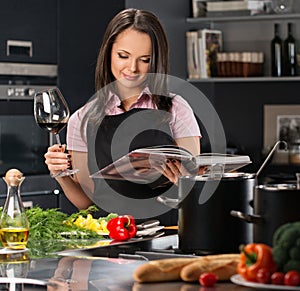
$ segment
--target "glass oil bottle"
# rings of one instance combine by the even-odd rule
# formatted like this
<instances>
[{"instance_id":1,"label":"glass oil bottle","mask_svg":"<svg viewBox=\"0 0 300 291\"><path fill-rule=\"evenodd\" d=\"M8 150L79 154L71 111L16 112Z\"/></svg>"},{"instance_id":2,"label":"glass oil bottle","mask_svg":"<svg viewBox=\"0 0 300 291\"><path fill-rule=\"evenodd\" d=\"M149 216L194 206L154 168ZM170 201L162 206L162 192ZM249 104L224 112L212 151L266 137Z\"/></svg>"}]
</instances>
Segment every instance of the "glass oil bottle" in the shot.
<instances>
[{"instance_id":1,"label":"glass oil bottle","mask_svg":"<svg viewBox=\"0 0 300 291\"><path fill-rule=\"evenodd\" d=\"M16 250L25 249L28 240L29 232L29 225L25 210L20 194L20 187L22 183L25 179L20 171L16 169L12 169L6 172L5 178L3 178L7 185L7 196L2 213L0 219L0 236L1 242L3 247Z\"/></svg>"}]
</instances>

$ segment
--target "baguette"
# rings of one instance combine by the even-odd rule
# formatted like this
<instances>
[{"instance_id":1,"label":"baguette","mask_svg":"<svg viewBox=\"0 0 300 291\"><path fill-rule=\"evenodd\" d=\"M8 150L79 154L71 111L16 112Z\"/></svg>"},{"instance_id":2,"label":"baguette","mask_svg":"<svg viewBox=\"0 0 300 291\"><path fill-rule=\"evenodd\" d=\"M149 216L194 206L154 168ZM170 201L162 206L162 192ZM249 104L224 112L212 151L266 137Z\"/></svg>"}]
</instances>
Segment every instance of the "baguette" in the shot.
<instances>
[{"instance_id":1,"label":"baguette","mask_svg":"<svg viewBox=\"0 0 300 291\"><path fill-rule=\"evenodd\" d=\"M217 276L219 281L229 280L231 276L236 273L237 267L240 257L240 255L229 255L209 256L203 257L203 260L198 260L194 262L183 267L180 274L181 279L186 282L191 282L198 281L201 274L208 272L213 273Z\"/></svg>"},{"instance_id":2,"label":"baguette","mask_svg":"<svg viewBox=\"0 0 300 291\"><path fill-rule=\"evenodd\" d=\"M235 275L237 272L237 268L238 262L234 261L231 261L231 262L225 265L212 270L211 272L215 274L218 278L219 281L225 281L229 280L231 276Z\"/></svg>"},{"instance_id":3,"label":"baguette","mask_svg":"<svg viewBox=\"0 0 300 291\"><path fill-rule=\"evenodd\" d=\"M194 266L205 265L209 262L219 262L210 266L217 269L220 275L222 270L219 270L220 264L219 265L220 260L226 260L222 264L228 263L237 259L240 256L237 254L222 254L220 255L210 255L201 257L189 258L172 258L168 259L154 260L142 265L138 266L134 272L133 277L135 281L140 283L153 282L177 281L182 279L182 269L192 264L197 264ZM184 274L184 278L190 278L190 272ZM186 281L194 281L189 279Z\"/></svg>"},{"instance_id":4,"label":"baguette","mask_svg":"<svg viewBox=\"0 0 300 291\"><path fill-rule=\"evenodd\" d=\"M141 283L152 282L175 281L180 280L180 272L183 267L197 260L197 258L172 258L170 259L154 260L142 265L138 266L134 272L133 277L135 281Z\"/></svg>"}]
</instances>

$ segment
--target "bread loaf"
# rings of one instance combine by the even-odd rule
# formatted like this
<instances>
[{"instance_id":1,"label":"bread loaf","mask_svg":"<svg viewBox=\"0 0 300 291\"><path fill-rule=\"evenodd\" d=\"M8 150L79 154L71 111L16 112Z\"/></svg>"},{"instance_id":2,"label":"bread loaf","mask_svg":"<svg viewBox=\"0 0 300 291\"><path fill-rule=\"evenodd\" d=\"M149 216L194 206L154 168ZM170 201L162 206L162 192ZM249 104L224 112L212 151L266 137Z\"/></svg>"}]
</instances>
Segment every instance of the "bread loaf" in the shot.
<instances>
[{"instance_id":1,"label":"bread loaf","mask_svg":"<svg viewBox=\"0 0 300 291\"><path fill-rule=\"evenodd\" d=\"M237 253L237 255L225 255L209 256L205 256L202 260L198 260L187 265L183 267L181 271L180 276L183 281L190 282L198 281L201 274L208 272L213 273L218 276L218 280L222 281L231 279L229 278L236 273L237 267L240 257Z\"/></svg>"},{"instance_id":2,"label":"bread loaf","mask_svg":"<svg viewBox=\"0 0 300 291\"><path fill-rule=\"evenodd\" d=\"M174 281L180 280L180 273L182 268L190 263L194 262L198 258L172 258L170 259L154 260L142 265L138 266L135 271L133 275L134 280L141 283L150 282Z\"/></svg>"},{"instance_id":3,"label":"bread loaf","mask_svg":"<svg viewBox=\"0 0 300 291\"><path fill-rule=\"evenodd\" d=\"M151 282L173 281L182 280L189 282L197 280L202 272L209 272L212 270L216 270L216 274L222 278L219 280L226 280L230 270L230 274L237 269L233 266L239 259L239 254L223 254L221 255L210 255L201 257L189 258L176 258L157 260L151 261L145 264L138 266L133 275L135 281L140 283ZM191 268L187 268L191 265Z\"/></svg>"}]
</instances>

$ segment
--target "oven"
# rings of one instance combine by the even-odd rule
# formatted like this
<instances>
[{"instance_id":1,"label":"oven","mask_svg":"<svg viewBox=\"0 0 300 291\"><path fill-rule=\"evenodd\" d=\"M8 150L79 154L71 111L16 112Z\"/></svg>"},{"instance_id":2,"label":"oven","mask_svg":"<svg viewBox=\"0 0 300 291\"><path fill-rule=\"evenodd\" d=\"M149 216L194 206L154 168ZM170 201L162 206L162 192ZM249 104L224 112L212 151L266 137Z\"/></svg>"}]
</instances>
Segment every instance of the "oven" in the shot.
<instances>
[{"instance_id":1,"label":"oven","mask_svg":"<svg viewBox=\"0 0 300 291\"><path fill-rule=\"evenodd\" d=\"M33 102L34 94L38 91L56 85L57 65L37 64L0 63L0 143L0 174L2 177L9 168L18 168L26 175L42 174L47 172L43 157L46 149L49 145L49 133L39 128L35 122L33 112Z\"/></svg>"},{"instance_id":2,"label":"oven","mask_svg":"<svg viewBox=\"0 0 300 291\"><path fill-rule=\"evenodd\" d=\"M0 176L3 177L8 169L17 168L23 173L25 180L21 188L21 193L25 202L26 206L30 207L36 204L46 207L58 207L58 196L54 193L59 193L57 184L54 179L50 178L49 173L44 161L44 155L52 139L51 135L46 131L40 128L35 122L33 111L33 99L36 92L48 88L55 87L57 83L57 64L44 64L24 63L0 62ZM6 196L6 185L1 178L0 185L0 207L4 203ZM46 194L54 195L51 199L40 196Z\"/></svg>"}]
</instances>

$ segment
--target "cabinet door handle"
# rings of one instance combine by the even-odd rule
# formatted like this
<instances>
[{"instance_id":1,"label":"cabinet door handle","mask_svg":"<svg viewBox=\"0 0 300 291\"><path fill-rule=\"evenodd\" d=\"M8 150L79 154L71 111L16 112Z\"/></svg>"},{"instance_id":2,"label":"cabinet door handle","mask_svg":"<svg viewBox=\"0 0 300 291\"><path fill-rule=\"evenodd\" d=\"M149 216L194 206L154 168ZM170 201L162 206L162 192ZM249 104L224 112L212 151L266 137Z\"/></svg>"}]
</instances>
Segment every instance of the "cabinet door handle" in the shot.
<instances>
[{"instance_id":1,"label":"cabinet door handle","mask_svg":"<svg viewBox=\"0 0 300 291\"><path fill-rule=\"evenodd\" d=\"M31 57L33 56L32 43L32 41L11 40L10 40L7 40L7 50L6 52L7 56L14 55L25 55Z\"/></svg>"}]
</instances>

